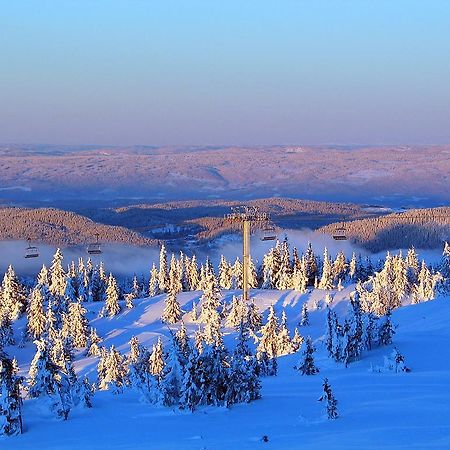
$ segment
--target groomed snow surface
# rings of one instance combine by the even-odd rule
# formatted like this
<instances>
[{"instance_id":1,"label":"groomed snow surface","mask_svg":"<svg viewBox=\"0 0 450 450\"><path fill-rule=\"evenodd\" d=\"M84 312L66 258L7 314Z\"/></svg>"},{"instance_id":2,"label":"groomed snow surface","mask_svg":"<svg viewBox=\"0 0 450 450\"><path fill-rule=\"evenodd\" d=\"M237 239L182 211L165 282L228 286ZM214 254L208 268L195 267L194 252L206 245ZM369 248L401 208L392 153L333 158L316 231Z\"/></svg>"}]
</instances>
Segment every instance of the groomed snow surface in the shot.
<instances>
[{"instance_id":1,"label":"groomed snow surface","mask_svg":"<svg viewBox=\"0 0 450 450\"><path fill-rule=\"evenodd\" d=\"M450 298L442 298L417 305L405 306L393 312L393 322L398 325L392 346L378 348L364 353L361 359L350 364L348 368L328 358L322 339L325 332L326 310L314 310L314 301L325 299L326 291L318 290L301 295L293 291L254 290L251 295L262 312L273 303L279 318L284 307L292 333L300 318L302 303L308 302L310 325L300 328L301 335L312 337L316 345L315 361L321 372L313 376L301 376L293 367L299 361L304 345L298 353L278 358L278 376L262 378L262 398L249 404L237 404L228 409L220 407L200 407L194 413L141 403L138 393L127 388L123 394L115 395L108 391L96 391L91 409L72 409L68 421L57 420L40 399L25 400L23 409L24 435L0 439L0 448L25 450L48 449L143 449L147 450L184 449L208 450L237 449L450 449ZM128 353L131 336L137 336L142 344L151 347L159 335L169 336L168 328L160 321L165 295L137 300L134 308L111 318L97 318L101 303L85 304L91 324L104 340L102 344L107 347L113 344L123 353ZM411 373L372 373L370 366L383 365L383 359L395 345L403 355ZM328 378L338 403L339 418L331 421L326 418L323 403L316 401L322 393L323 377ZM35 350L35 345L30 343L24 348L5 349L19 360L22 375L26 375ZM79 351L76 366L78 374L87 374L92 382L96 379L97 358L87 358ZM332 306L339 315L345 315L351 286L336 294ZM185 311L190 311L193 300L198 303L201 292L180 293L178 298ZM225 343L229 348L234 345L235 331L226 329ZM184 319L190 334L199 326L189 320L189 314L185 314ZM25 322L22 318L17 324L16 335ZM230 302L233 292L224 291L224 295Z\"/></svg>"}]
</instances>

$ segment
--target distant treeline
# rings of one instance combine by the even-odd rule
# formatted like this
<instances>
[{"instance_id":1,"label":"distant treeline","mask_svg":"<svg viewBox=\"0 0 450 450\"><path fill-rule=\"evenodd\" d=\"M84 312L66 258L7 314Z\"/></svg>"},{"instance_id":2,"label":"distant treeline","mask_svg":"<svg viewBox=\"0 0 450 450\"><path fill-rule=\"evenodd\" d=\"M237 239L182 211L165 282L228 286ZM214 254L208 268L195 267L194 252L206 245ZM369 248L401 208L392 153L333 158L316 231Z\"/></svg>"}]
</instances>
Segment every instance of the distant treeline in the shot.
<instances>
[{"instance_id":1,"label":"distant treeline","mask_svg":"<svg viewBox=\"0 0 450 450\"><path fill-rule=\"evenodd\" d=\"M370 250L376 252L390 248L408 248L414 246L418 248L441 248L442 244L450 239L450 207L440 207L427 209L416 209L400 214L391 214L374 218L352 221L345 224L347 238L352 240ZM332 235L336 229L336 225L327 225L318 230Z\"/></svg>"},{"instance_id":2,"label":"distant treeline","mask_svg":"<svg viewBox=\"0 0 450 450\"><path fill-rule=\"evenodd\" d=\"M107 225L96 223L87 218L74 213L51 208L44 208L34 209L9 207L0 209L0 240L28 240L61 246L84 244L91 242L96 239L96 233L101 242L112 242L139 245L151 245L157 242L153 240L147 239L135 232L123 227Z\"/></svg>"}]
</instances>

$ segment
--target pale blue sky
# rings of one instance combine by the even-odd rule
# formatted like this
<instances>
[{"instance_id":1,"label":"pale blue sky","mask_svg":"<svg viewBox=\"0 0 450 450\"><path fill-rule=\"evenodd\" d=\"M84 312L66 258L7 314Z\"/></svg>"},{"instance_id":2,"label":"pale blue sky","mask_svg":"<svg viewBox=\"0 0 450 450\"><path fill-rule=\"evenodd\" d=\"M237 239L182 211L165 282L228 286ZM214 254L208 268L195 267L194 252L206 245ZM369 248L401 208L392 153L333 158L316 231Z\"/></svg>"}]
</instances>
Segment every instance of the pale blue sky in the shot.
<instances>
[{"instance_id":1,"label":"pale blue sky","mask_svg":"<svg viewBox=\"0 0 450 450\"><path fill-rule=\"evenodd\" d=\"M0 142L131 144L197 144L442 143L450 141L450 1L426 0L296 0L152 0L0 0Z\"/></svg>"}]
</instances>

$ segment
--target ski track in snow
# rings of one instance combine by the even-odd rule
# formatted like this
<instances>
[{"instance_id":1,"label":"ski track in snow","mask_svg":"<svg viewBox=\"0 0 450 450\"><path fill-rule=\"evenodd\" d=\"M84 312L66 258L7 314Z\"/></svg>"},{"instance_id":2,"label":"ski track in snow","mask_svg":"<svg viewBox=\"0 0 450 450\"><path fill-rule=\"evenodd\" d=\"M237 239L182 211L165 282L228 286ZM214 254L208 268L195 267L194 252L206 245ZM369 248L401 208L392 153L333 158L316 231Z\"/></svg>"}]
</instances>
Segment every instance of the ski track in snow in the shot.
<instances>
[{"instance_id":1,"label":"ski track in snow","mask_svg":"<svg viewBox=\"0 0 450 450\"><path fill-rule=\"evenodd\" d=\"M259 308L264 311L273 303L279 318L284 306L292 333L300 318L302 304L306 301L310 311L310 325L299 329L303 336L311 335L317 349L314 357L321 373L314 376L301 376L293 369L301 353L279 357L279 376L262 378L262 399L248 404L238 404L230 408L202 407L193 413L141 403L138 394L128 389L120 396L101 390L94 395L92 409L73 408L67 422L57 421L40 400L25 400L23 411L25 433L18 437L0 438L0 449L34 450L111 449L173 450L177 449L198 450L253 449L450 449L450 337L450 298L442 298L417 305L405 306L393 312L393 322L399 325L392 345L364 353L361 360L351 363L348 368L329 359L321 340L325 330L325 309L313 311L314 300L324 300L327 291L317 290L302 295L292 291L253 290L252 294ZM124 311L114 318L97 318L102 303L85 304L91 324L104 339L102 344L108 347L113 344L122 352L129 352L129 341L134 334L145 346L151 346L161 334L167 340L170 330L159 320L164 304L165 295L136 300L134 309ZM412 372L403 374L371 373L370 365L383 365L383 357L392 351L393 345L398 346ZM338 401L339 419L330 421L324 417L324 405L317 401L322 392L322 379L327 376ZM34 344L29 343L23 348L11 347L6 350L18 359L22 375L26 375L35 350ZM76 365L78 374L87 374L93 382L96 376L97 358L84 356L78 351ZM345 314L352 285L339 292L335 292L333 307L340 314ZM183 310L189 311L193 301L198 302L201 292L187 292L178 295ZM225 339L227 347L233 346L235 333L227 328ZM183 318L191 335L199 325L191 322L187 313ZM15 324L16 338L26 321L23 317ZM234 292L223 291L229 302ZM261 440L266 434L268 442Z\"/></svg>"}]
</instances>

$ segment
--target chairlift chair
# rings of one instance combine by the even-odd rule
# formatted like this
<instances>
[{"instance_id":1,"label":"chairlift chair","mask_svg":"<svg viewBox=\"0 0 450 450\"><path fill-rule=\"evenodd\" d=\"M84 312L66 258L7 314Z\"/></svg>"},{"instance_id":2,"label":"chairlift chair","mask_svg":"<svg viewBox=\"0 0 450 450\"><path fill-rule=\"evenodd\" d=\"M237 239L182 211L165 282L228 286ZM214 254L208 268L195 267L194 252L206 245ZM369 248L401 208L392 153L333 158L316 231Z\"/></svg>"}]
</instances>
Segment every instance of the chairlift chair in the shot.
<instances>
[{"instance_id":1,"label":"chairlift chair","mask_svg":"<svg viewBox=\"0 0 450 450\"><path fill-rule=\"evenodd\" d=\"M31 245L31 241L29 239L28 241L28 245L25 250L24 258L28 259L31 258L35 258L39 256L39 251L37 247Z\"/></svg>"},{"instance_id":2,"label":"chairlift chair","mask_svg":"<svg viewBox=\"0 0 450 450\"><path fill-rule=\"evenodd\" d=\"M87 251L87 253L91 255L95 255L102 254L101 245L99 241L99 236L97 232L96 235L96 241L92 243L88 244Z\"/></svg>"},{"instance_id":3,"label":"chairlift chair","mask_svg":"<svg viewBox=\"0 0 450 450\"><path fill-rule=\"evenodd\" d=\"M272 241L276 239L277 237L275 234L275 228L272 226L268 226L263 229L263 236L261 237L261 241Z\"/></svg>"},{"instance_id":4,"label":"chairlift chair","mask_svg":"<svg viewBox=\"0 0 450 450\"><path fill-rule=\"evenodd\" d=\"M343 240L347 240L346 230L345 226L341 226L336 228L332 236L334 240L339 240L337 241Z\"/></svg>"}]
</instances>

